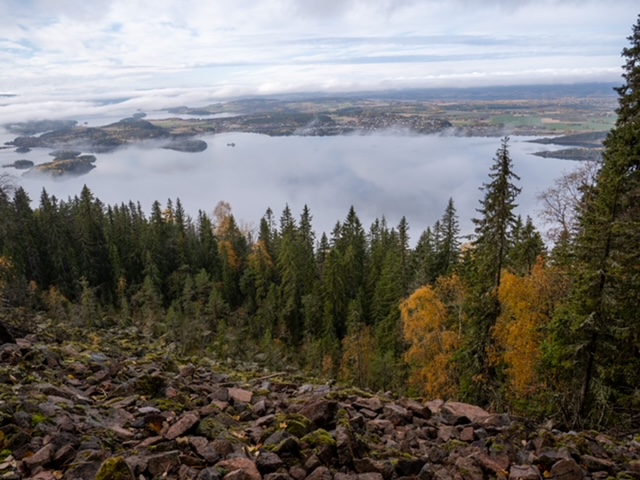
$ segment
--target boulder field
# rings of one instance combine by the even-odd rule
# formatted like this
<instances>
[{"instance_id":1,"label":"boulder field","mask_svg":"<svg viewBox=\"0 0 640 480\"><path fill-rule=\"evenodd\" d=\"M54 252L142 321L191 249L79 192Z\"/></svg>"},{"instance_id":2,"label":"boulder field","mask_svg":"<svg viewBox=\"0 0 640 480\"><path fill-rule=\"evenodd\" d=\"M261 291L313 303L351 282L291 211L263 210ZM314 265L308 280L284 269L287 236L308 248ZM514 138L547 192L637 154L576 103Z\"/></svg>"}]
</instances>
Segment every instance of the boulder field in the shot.
<instances>
[{"instance_id":1,"label":"boulder field","mask_svg":"<svg viewBox=\"0 0 640 480\"><path fill-rule=\"evenodd\" d=\"M149 338L134 327L92 331L63 327L44 321L25 335L3 327L0 343L0 479L77 480L142 480L159 479L202 480L455 480L489 479L530 480L553 478L565 480L598 479L640 479L640 438L629 434L616 436L590 431L563 431L503 413L497 413L459 402L427 401L308 381L292 373L267 372L254 365L229 366L205 357L180 357L173 346Z\"/></svg>"}]
</instances>

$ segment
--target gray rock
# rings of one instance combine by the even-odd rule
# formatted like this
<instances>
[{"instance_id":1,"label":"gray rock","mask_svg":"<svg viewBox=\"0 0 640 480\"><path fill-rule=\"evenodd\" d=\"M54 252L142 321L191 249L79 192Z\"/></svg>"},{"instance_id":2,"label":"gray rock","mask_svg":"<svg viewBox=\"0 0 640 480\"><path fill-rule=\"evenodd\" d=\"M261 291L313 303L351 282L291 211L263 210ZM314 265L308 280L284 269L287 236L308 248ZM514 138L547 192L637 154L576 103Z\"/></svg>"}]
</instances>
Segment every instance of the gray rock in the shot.
<instances>
[{"instance_id":1,"label":"gray rock","mask_svg":"<svg viewBox=\"0 0 640 480\"><path fill-rule=\"evenodd\" d=\"M220 473L217 469L213 467L209 467L202 470L200 472L197 477L197 480L220 480L222 477Z\"/></svg>"},{"instance_id":2,"label":"gray rock","mask_svg":"<svg viewBox=\"0 0 640 480\"><path fill-rule=\"evenodd\" d=\"M256 466L260 472L260 473L264 475L273 473L284 467L284 463L280 457L276 454L272 452L261 450L259 454L256 458Z\"/></svg>"}]
</instances>

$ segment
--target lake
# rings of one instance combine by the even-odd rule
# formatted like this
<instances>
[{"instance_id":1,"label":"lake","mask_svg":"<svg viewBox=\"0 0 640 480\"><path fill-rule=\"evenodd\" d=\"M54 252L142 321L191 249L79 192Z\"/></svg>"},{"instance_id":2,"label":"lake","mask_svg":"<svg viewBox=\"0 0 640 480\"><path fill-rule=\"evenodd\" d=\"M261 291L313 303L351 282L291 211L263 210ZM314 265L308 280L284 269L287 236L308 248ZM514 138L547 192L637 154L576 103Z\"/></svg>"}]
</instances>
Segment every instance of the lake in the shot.
<instances>
[{"instance_id":1,"label":"lake","mask_svg":"<svg viewBox=\"0 0 640 480\"><path fill-rule=\"evenodd\" d=\"M104 203L140 202L145 212L149 213L152 202L157 199L164 205L170 199L180 198L187 212L194 216L200 208L210 214L219 200L230 202L237 221L255 227L267 208L271 207L277 218L287 203L297 217L306 203L310 206L315 233L330 232L337 221L344 219L350 206L354 206L366 230L376 217L386 216L389 225L396 225L403 215L407 217L413 241L442 215L449 197L453 197L464 235L470 233L482 193L479 188L488 178L489 169L502 139L488 137L420 136L396 132L377 134L324 137L271 137L257 134L231 133L203 137L210 147L202 153L184 153L161 149L154 145L139 145L97 155L96 169L84 176L63 180L21 178L19 182L27 191L36 205L43 188L60 199L77 195L85 183ZM518 213L537 217L536 193L550 186L555 178L576 166L575 162L535 157L532 152L558 147L528 143L531 137L511 137L510 148L515 173L521 177ZM15 159L26 158L38 163L51 160L48 150L19 155L12 150L0 150L0 164L12 163ZM14 137L5 133L0 136L3 143ZM1 171L20 175L13 168Z\"/></svg>"}]
</instances>

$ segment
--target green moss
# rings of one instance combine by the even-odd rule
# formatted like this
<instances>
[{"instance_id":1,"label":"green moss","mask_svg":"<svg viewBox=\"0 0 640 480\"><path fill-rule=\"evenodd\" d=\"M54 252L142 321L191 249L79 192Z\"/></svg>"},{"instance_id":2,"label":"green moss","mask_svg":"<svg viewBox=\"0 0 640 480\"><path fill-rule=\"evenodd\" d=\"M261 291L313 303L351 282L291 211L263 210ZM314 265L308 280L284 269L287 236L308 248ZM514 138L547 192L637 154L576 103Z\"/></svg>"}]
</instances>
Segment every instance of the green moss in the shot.
<instances>
[{"instance_id":1,"label":"green moss","mask_svg":"<svg viewBox=\"0 0 640 480\"><path fill-rule=\"evenodd\" d=\"M295 437L301 438L309 433L311 429L311 421L303 415L291 413L292 414L278 414L275 420L275 424L277 428L283 429Z\"/></svg>"},{"instance_id":2,"label":"green moss","mask_svg":"<svg viewBox=\"0 0 640 480\"><path fill-rule=\"evenodd\" d=\"M327 394L326 398L330 400L335 400L342 401L346 400L351 397L373 398L373 394L369 393L355 387L351 387L332 391Z\"/></svg>"},{"instance_id":3,"label":"green moss","mask_svg":"<svg viewBox=\"0 0 640 480\"><path fill-rule=\"evenodd\" d=\"M209 417L200 421L197 428L196 433L206 437L210 440L214 440L219 437L222 433L226 431L226 427L215 418L213 417Z\"/></svg>"},{"instance_id":4,"label":"green moss","mask_svg":"<svg viewBox=\"0 0 640 480\"><path fill-rule=\"evenodd\" d=\"M180 413L186 410L187 408L184 404L174 399L164 398L156 399L153 403L155 407L162 411L173 411L177 413Z\"/></svg>"},{"instance_id":5,"label":"green moss","mask_svg":"<svg viewBox=\"0 0 640 480\"><path fill-rule=\"evenodd\" d=\"M302 442L306 443L313 448L324 445L332 446L336 446L336 441L330 434L330 433L323 429L318 429L306 435L302 438Z\"/></svg>"},{"instance_id":6,"label":"green moss","mask_svg":"<svg viewBox=\"0 0 640 480\"><path fill-rule=\"evenodd\" d=\"M31 420L32 426L36 426L47 421L48 419L47 417L41 414L37 413L32 416Z\"/></svg>"},{"instance_id":7,"label":"green moss","mask_svg":"<svg viewBox=\"0 0 640 480\"><path fill-rule=\"evenodd\" d=\"M616 480L634 480L635 477L633 477L630 475L624 472L622 472L617 475Z\"/></svg>"},{"instance_id":8,"label":"green moss","mask_svg":"<svg viewBox=\"0 0 640 480\"><path fill-rule=\"evenodd\" d=\"M95 480L134 480L134 476L125 460L121 457L113 457L104 461L96 475Z\"/></svg>"},{"instance_id":9,"label":"green moss","mask_svg":"<svg viewBox=\"0 0 640 480\"><path fill-rule=\"evenodd\" d=\"M344 408L340 408L336 414L337 424L337 425L341 425L351 431L351 425L349 421L349 417L348 413Z\"/></svg>"},{"instance_id":10,"label":"green moss","mask_svg":"<svg viewBox=\"0 0 640 480\"><path fill-rule=\"evenodd\" d=\"M161 376L148 375L144 375L139 377L136 383L136 388L137 392L141 394L149 397L156 398L164 396L164 391L166 386L165 381Z\"/></svg>"},{"instance_id":11,"label":"green moss","mask_svg":"<svg viewBox=\"0 0 640 480\"><path fill-rule=\"evenodd\" d=\"M7 449L3 449L5 450L0 451L0 461L3 461L11 455L12 455L12 451Z\"/></svg>"},{"instance_id":12,"label":"green moss","mask_svg":"<svg viewBox=\"0 0 640 480\"><path fill-rule=\"evenodd\" d=\"M452 439L445 444L444 443L443 448L449 452L451 452L455 450L464 448L468 446L466 443L456 439ZM492 444L492 448L496 447Z\"/></svg>"}]
</instances>

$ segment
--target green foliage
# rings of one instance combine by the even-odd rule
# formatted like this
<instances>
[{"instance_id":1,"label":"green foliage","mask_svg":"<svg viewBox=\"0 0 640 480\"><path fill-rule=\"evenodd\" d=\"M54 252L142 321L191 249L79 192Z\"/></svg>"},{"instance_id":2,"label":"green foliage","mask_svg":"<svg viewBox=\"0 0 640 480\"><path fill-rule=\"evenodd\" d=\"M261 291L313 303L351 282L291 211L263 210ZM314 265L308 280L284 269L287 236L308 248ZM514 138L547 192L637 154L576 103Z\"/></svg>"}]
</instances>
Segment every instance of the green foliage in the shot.
<instances>
[{"instance_id":1,"label":"green foliage","mask_svg":"<svg viewBox=\"0 0 640 480\"><path fill-rule=\"evenodd\" d=\"M568 416L572 419L593 424L605 424L623 418L636 425L639 421L633 402L638 398L640 381L638 347L640 343L640 329L637 319L640 285L640 255L637 246L640 241L640 107L638 86L640 82L640 15L629 39L631 46L622 50L626 61L623 67L626 84L616 90L620 93L617 124L606 138L602 164L593 187L585 191L578 221L578 231L572 247L573 259L569 272L573 287L568 304L554 323L547 349L550 366L557 371L567 392L577 394L577 400L569 406ZM614 413L601 416L602 411Z\"/></svg>"},{"instance_id":2,"label":"green foliage","mask_svg":"<svg viewBox=\"0 0 640 480\"><path fill-rule=\"evenodd\" d=\"M220 201L211 218L201 210L194 222L186 213L179 199L153 203L148 216L137 203L106 206L85 186L78 196L62 201L43 191L36 209L24 189L0 187L0 308L16 317L26 310L44 310L61 321L94 328L114 324L137 327L146 335L158 336L174 351L202 356L212 354L229 361L248 360L278 370L301 368L314 375L339 379L363 388L419 392L536 414L557 416L568 422L613 423L623 420L637 426L640 391L640 324L637 320L640 282L640 19L623 54L626 60L617 125L606 140L603 160L594 184L582 181L572 192L570 216L561 208L559 235L549 263L555 270L536 271L536 262L546 254L542 239L530 218L515 217L516 199L520 192L505 137L496 153L481 200L472 243L462 247L454 201L450 198L442 216L410 245L410 228L404 216L394 228L381 217L366 232L353 206L329 234L315 235L308 206L297 217L286 205L278 221L269 208L261 221L256 235L235 220L229 204ZM150 375L137 382L137 392L171 409L186 408L182 401L162 399L164 385ZM310 445L333 444L325 431L309 437L307 424L300 418L281 418L277 422ZM232 417L215 416L200 422L201 434L214 438Z\"/></svg>"}]
</instances>

